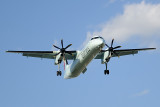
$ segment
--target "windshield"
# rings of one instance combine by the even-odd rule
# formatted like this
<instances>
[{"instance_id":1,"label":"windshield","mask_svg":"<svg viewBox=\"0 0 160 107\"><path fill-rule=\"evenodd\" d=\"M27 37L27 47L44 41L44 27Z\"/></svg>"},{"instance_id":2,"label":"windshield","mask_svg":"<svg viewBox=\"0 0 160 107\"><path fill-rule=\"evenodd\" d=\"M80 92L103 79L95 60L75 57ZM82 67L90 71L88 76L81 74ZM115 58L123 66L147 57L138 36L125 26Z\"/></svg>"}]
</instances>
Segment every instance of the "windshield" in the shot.
<instances>
[{"instance_id":1,"label":"windshield","mask_svg":"<svg viewBox=\"0 0 160 107\"><path fill-rule=\"evenodd\" d=\"M104 39L102 37L98 36L91 38L91 40L99 38Z\"/></svg>"}]
</instances>

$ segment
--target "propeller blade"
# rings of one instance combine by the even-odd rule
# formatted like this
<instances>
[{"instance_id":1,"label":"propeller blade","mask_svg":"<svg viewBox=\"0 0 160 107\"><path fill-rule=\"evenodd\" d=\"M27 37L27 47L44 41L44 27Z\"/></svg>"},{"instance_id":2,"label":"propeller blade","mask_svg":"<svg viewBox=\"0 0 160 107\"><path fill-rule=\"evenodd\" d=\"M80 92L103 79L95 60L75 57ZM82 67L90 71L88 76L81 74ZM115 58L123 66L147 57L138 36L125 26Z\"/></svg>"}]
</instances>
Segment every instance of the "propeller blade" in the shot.
<instances>
[{"instance_id":1,"label":"propeller blade","mask_svg":"<svg viewBox=\"0 0 160 107\"><path fill-rule=\"evenodd\" d=\"M66 49L72 45L73 44L69 44L69 45L64 48Z\"/></svg>"},{"instance_id":2,"label":"propeller blade","mask_svg":"<svg viewBox=\"0 0 160 107\"><path fill-rule=\"evenodd\" d=\"M111 48L113 46L114 38L113 37L111 44Z\"/></svg>"},{"instance_id":3,"label":"propeller blade","mask_svg":"<svg viewBox=\"0 0 160 107\"><path fill-rule=\"evenodd\" d=\"M62 48L56 47L58 46L53 45L55 48L60 49Z\"/></svg>"},{"instance_id":4,"label":"propeller blade","mask_svg":"<svg viewBox=\"0 0 160 107\"><path fill-rule=\"evenodd\" d=\"M66 58L66 63L68 66L68 60Z\"/></svg>"},{"instance_id":5,"label":"propeller blade","mask_svg":"<svg viewBox=\"0 0 160 107\"><path fill-rule=\"evenodd\" d=\"M114 54L119 57L119 56L114 50L113 52Z\"/></svg>"},{"instance_id":6,"label":"propeller blade","mask_svg":"<svg viewBox=\"0 0 160 107\"><path fill-rule=\"evenodd\" d=\"M61 41L62 49L63 47L63 38Z\"/></svg>"},{"instance_id":7,"label":"propeller blade","mask_svg":"<svg viewBox=\"0 0 160 107\"><path fill-rule=\"evenodd\" d=\"M105 45L109 48L109 47L106 43Z\"/></svg>"},{"instance_id":8,"label":"propeller blade","mask_svg":"<svg viewBox=\"0 0 160 107\"><path fill-rule=\"evenodd\" d=\"M62 52L58 52L58 53L53 56L56 56Z\"/></svg>"},{"instance_id":9,"label":"propeller blade","mask_svg":"<svg viewBox=\"0 0 160 107\"><path fill-rule=\"evenodd\" d=\"M105 52L110 50L109 49L107 50L101 50L101 52Z\"/></svg>"},{"instance_id":10,"label":"propeller blade","mask_svg":"<svg viewBox=\"0 0 160 107\"><path fill-rule=\"evenodd\" d=\"M117 46L112 49L115 49L120 48L122 46Z\"/></svg>"}]
</instances>

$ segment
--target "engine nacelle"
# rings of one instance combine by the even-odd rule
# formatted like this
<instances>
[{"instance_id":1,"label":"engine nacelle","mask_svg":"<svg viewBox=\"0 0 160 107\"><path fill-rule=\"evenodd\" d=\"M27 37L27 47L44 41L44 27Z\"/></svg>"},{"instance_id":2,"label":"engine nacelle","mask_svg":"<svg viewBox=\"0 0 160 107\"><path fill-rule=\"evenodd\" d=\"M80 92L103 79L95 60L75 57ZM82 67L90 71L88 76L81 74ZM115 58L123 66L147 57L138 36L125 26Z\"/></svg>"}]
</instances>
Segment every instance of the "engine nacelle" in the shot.
<instances>
[{"instance_id":1,"label":"engine nacelle","mask_svg":"<svg viewBox=\"0 0 160 107\"><path fill-rule=\"evenodd\" d=\"M63 58L61 54L58 54L55 59L55 65L60 64Z\"/></svg>"},{"instance_id":2,"label":"engine nacelle","mask_svg":"<svg viewBox=\"0 0 160 107\"><path fill-rule=\"evenodd\" d=\"M102 59L101 60L102 65L103 64L107 62L109 62L109 61L111 57L111 52L107 51L106 52L105 51Z\"/></svg>"}]
</instances>

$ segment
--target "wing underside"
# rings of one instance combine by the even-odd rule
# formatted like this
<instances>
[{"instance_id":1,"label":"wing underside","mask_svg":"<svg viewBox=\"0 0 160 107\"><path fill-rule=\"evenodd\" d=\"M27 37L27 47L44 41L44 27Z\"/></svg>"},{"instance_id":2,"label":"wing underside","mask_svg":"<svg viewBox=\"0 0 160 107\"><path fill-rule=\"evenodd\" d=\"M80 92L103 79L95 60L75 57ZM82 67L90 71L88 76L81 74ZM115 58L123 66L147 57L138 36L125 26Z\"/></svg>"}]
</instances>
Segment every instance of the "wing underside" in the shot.
<instances>
[{"instance_id":1,"label":"wing underside","mask_svg":"<svg viewBox=\"0 0 160 107\"><path fill-rule=\"evenodd\" d=\"M7 51L5 52L15 53L19 53L23 55L21 56L31 57L44 58L51 59L55 59L56 58L56 54L60 52L58 51ZM69 52L73 54L71 55L66 53L65 56L68 60L74 59L76 55L76 51L70 51Z\"/></svg>"},{"instance_id":2,"label":"wing underside","mask_svg":"<svg viewBox=\"0 0 160 107\"><path fill-rule=\"evenodd\" d=\"M113 52L112 57L117 57L121 56L130 55L138 54L139 51L152 50L157 48L142 48L140 49L123 49L115 50L113 51L117 54L116 56ZM103 51L99 53L95 58L96 59L102 59L104 54L105 50L101 50Z\"/></svg>"}]
</instances>

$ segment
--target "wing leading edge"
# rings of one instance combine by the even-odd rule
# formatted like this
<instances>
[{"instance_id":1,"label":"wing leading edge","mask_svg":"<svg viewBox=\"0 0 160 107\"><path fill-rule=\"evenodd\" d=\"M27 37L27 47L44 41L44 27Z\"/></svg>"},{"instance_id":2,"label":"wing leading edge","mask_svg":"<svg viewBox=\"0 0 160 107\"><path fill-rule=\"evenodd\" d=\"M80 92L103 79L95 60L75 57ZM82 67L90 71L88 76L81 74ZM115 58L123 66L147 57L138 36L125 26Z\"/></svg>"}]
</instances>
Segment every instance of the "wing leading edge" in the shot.
<instances>
[{"instance_id":1,"label":"wing leading edge","mask_svg":"<svg viewBox=\"0 0 160 107\"><path fill-rule=\"evenodd\" d=\"M30 57L45 58L50 59L54 59L57 57L55 56L58 52L59 54L59 51L13 51L9 50L5 52L14 53L20 53L24 56ZM68 60L74 59L75 58L77 53L75 52L77 51L70 51L69 52L73 54L71 55L66 53L65 56Z\"/></svg>"},{"instance_id":2,"label":"wing leading edge","mask_svg":"<svg viewBox=\"0 0 160 107\"><path fill-rule=\"evenodd\" d=\"M119 50L114 50L117 55L116 55L113 52L112 57L118 57L118 56L131 55L131 54L134 55L134 54L138 54L139 51L153 50L157 48L141 48L141 49L119 49ZM95 57L95 59L102 59L105 51L105 50L102 50L102 52L101 52ZM118 56L117 56L118 55Z\"/></svg>"}]
</instances>

